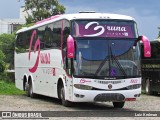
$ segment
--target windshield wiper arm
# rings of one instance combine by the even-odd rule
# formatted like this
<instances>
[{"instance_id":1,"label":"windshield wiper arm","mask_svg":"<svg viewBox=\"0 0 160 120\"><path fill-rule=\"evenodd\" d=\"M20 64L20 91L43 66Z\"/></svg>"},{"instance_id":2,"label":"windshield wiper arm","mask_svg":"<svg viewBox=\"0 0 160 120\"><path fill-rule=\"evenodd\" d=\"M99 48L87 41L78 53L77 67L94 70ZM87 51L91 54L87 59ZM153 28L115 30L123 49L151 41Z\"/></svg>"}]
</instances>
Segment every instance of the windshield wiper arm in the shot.
<instances>
[{"instance_id":1,"label":"windshield wiper arm","mask_svg":"<svg viewBox=\"0 0 160 120\"><path fill-rule=\"evenodd\" d=\"M106 62L106 61L108 57L107 55L104 60L103 60L98 68L95 73L94 76L96 76L102 68Z\"/></svg>"},{"instance_id":2,"label":"windshield wiper arm","mask_svg":"<svg viewBox=\"0 0 160 120\"><path fill-rule=\"evenodd\" d=\"M112 53L112 50L110 46L111 60L113 57L113 61L114 59L115 61L121 70L123 72L124 76L128 76L127 75L120 63L115 57Z\"/></svg>"}]
</instances>

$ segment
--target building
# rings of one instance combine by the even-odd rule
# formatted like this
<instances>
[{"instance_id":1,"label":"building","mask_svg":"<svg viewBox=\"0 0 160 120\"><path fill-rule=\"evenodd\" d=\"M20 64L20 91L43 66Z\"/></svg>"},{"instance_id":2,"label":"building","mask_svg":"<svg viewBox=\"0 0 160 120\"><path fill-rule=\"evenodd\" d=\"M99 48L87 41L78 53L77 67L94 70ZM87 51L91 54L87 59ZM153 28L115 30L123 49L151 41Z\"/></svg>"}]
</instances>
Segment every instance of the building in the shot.
<instances>
[{"instance_id":1,"label":"building","mask_svg":"<svg viewBox=\"0 0 160 120\"><path fill-rule=\"evenodd\" d=\"M17 29L17 27L23 24L25 24L25 20L23 19L0 19L0 34L7 33L5 34L10 34Z\"/></svg>"},{"instance_id":2,"label":"building","mask_svg":"<svg viewBox=\"0 0 160 120\"><path fill-rule=\"evenodd\" d=\"M7 33L5 34L10 34L17 29L17 27L23 24L25 24L26 20L25 22L25 16L23 15L25 15L21 7L20 12L20 18L15 19L7 18L3 19L5 18L1 19L0 20L0 34Z\"/></svg>"}]
</instances>

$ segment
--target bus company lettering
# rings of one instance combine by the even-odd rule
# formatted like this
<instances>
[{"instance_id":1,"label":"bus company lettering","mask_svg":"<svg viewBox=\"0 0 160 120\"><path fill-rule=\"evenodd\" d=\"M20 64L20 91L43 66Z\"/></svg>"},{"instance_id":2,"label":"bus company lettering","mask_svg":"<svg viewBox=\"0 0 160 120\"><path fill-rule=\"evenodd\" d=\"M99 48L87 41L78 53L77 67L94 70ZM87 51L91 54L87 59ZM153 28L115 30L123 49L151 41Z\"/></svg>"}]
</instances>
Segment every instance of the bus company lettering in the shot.
<instances>
[{"instance_id":1,"label":"bus company lettering","mask_svg":"<svg viewBox=\"0 0 160 120\"><path fill-rule=\"evenodd\" d=\"M34 67L29 68L29 70L32 74L33 73L36 71L39 64L39 61L41 61L41 64L50 64L50 53L40 53L40 40L38 37L34 45L34 54L37 50L38 52L37 57L34 65L32 66ZM31 39L30 42L29 50L28 57L29 62L30 60L31 54L31 50L33 42L33 40L37 33L35 29L32 33ZM37 49L38 47L38 51Z\"/></svg>"},{"instance_id":2,"label":"bus company lettering","mask_svg":"<svg viewBox=\"0 0 160 120\"><path fill-rule=\"evenodd\" d=\"M132 26L130 25L126 25L124 24L120 25L118 24L104 23L94 21L90 22L89 22L84 25L85 24L79 23L77 28L77 24L76 27L76 31L77 29L76 36L81 37L108 37L121 38L125 37L130 38L134 38L134 34L132 28Z\"/></svg>"},{"instance_id":3,"label":"bus company lettering","mask_svg":"<svg viewBox=\"0 0 160 120\"><path fill-rule=\"evenodd\" d=\"M124 32L126 31L126 27L114 26L107 26L107 30L109 31L113 31Z\"/></svg>"},{"instance_id":4,"label":"bus company lettering","mask_svg":"<svg viewBox=\"0 0 160 120\"><path fill-rule=\"evenodd\" d=\"M42 53L41 52L40 57L41 64L50 64L50 53Z\"/></svg>"},{"instance_id":5,"label":"bus company lettering","mask_svg":"<svg viewBox=\"0 0 160 120\"><path fill-rule=\"evenodd\" d=\"M43 70L43 74L48 74L49 76L49 74L53 76L56 76L56 69L54 68L44 68Z\"/></svg>"}]
</instances>

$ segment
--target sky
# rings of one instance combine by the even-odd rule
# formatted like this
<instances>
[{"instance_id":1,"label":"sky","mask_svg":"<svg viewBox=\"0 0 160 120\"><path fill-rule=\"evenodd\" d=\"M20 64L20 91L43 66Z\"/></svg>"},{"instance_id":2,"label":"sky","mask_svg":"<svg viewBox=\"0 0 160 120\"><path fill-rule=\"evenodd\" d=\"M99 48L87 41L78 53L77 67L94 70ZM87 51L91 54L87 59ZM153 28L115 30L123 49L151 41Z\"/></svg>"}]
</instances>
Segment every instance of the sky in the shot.
<instances>
[{"instance_id":1,"label":"sky","mask_svg":"<svg viewBox=\"0 0 160 120\"><path fill-rule=\"evenodd\" d=\"M122 14L131 16L135 18L138 26L139 35L143 35L147 36L150 40L153 40L157 38L158 34L158 27L160 27L160 0L58 0L60 4L64 5L64 6L66 9L65 13L77 13L80 11L94 11L104 13L111 13ZM0 5L0 19L7 18L19 18L19 11L20 7L24 5L24 0L1 0Z\"/></svg>"}]
</instances>

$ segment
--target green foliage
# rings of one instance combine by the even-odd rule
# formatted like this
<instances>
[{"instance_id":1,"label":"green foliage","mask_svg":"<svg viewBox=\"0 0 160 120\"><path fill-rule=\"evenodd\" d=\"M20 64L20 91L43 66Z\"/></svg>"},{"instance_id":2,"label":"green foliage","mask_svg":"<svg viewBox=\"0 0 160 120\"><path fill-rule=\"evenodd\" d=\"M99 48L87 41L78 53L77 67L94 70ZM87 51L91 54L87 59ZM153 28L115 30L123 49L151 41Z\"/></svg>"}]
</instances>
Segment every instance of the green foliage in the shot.
<instances>
[{"instance_id":1,"label":"green foliage","mask_svg":"<svg viewBox=\"0 0 160 120\"><path fill-rule=\"evenodd\" d=\"M13 68L14 64L14 51L15 45L14 47L15 39L15 35L13 34L1 34L0 37L0 66L2 66L6 63L7 65L8 63L10 67Z\"/></svg>"},{"instance_id":2,"label":"green foliage","mask_svg":"<svg viewBox=\"0 0 160 120\"><path fill-rule=\"evenodd\" d=\"M58 0L25 0L25 6L24 6L26 13L27 11L28 17L26 17L26 20L27 24L30 23L34 23L41 20L49 17L54 15L61 14L65 13L65 7L62 5L58 3ZM30 13L29 11L31 11L31 15Z\"/></svg>"},{"instance_id":3,"label":"green foliage","mask_svg":"<svg viewBox=\"0 0 160 120\"><path fill-rule=\"evenodd\" d=\"M0 95L12 95L25 94L25 92L16 88L15 86L14 79L14 72L2 72L4 73L0 73Z\"/></svg>"},{"instance_id":4,"label":"green foliage","mask_svg":"<svg viewBox=\"0 0 160 120\"><path fill-rule=\"evenodd\" d=\"M4 61L5 57L4 53L0 50L0 73L3 73L5 69L6 64L5 63Z\"/></svg>"},{"instance_id":5,"label":"green foliage","mask_svg":"<svg viewBox=\"0 0 160 120\"><path fill-rule=\"evenodd\" d=\"M14 95L25 94L25 92L16 88L14 83L9 83L5 81L0 80L0 95Z\"/></svg>"}]
</instances>

